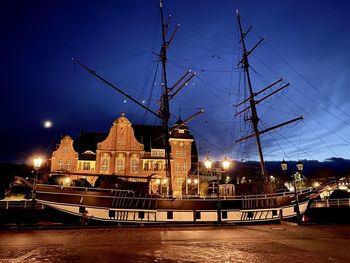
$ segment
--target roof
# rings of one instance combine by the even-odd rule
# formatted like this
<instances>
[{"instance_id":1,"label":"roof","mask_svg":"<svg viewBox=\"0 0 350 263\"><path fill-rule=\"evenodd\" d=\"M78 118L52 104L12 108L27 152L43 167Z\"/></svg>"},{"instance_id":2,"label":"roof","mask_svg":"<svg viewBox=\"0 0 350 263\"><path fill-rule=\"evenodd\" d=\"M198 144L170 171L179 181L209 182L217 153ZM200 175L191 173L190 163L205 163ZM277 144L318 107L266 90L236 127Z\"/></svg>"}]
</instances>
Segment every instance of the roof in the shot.
<instances>
[{"instance_id":1,"label":"roof","mask_svg":"<svg viewBox=\"0 0 350 263\"><path fill-rule=\"evenodd\" d=\"M163 130L161 126L143 125L131 125L134 129L134 133L137 140L144 145L144 150L150 152L151 148L156 149L164 149L165 147Z\"/></svg>"},{"instance_id":2,"label":"roof","mask_svg":"<svg viewBox=\"0 0 350 263\"><path fill-rule=\"evenodd\" d=\"M193 139L193 137L190 133L188 128L186 124L182 124L182 125L171 131L171 138L188 139ZM174 127L175 127L183 122L183 120L179 119L178 120L173 126ZM181 129L181 133L180 131Z\"/></svg>"}]
</instances>

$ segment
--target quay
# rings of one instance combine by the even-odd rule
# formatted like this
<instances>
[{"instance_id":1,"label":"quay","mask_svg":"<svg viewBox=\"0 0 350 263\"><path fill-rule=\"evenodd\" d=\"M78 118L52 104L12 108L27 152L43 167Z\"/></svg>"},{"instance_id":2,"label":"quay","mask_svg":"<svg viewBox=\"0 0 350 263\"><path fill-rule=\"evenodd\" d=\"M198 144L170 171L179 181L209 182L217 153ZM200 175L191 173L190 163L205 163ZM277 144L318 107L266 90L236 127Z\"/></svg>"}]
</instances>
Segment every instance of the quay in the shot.
<instances>
[{"instance_id":1,"label":"quay","mask_svg":"<svg viewBox=\"0 0 350 263\"><path fill-rule=\"evenodd\" d=\"M113 262L223 262L227 263L236 262L286 262L291 261L295 263L308 262L350 262L350 254L346 248L350 247L350 225L280 225L239 226L225 227L175 227L171 228L161 227L140 227L68 229L54 230L9 230L0 232L0 262Z\"/></svg>"}]
</instances>

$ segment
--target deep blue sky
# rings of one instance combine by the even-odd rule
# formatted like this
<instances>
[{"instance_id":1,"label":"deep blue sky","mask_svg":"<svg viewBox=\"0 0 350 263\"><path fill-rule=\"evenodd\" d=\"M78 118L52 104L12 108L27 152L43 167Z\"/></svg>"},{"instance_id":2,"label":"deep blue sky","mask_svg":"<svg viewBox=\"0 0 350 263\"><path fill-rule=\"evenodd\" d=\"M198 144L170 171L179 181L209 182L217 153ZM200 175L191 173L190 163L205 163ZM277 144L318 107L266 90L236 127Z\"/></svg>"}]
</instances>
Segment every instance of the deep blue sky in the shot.
<instances>
[{"instance_id":1,"label":"deep blue sky","mask_svg":"<svg viewBox=\"0 0 350 263\"><path fill-rule=\"evenodd\" d=\"M171 104L173 115L171 122L175 122L180 114L183 119L202 106L206 112L189 125L199 144L203 156L209 151L213 158L220 158L225 154L236 159L256 157L254 141L247 142L246 146L233 144L233 140L242 136L243 126L235 121L233 105L243 98L239 84L239 70L235 69L238 61L237 24L234 11L239 8L245 29L252 23L255 29L246 37L249 48L262 36L267 38L251 57L253 88L258 90L281 77L292 84L288 89L259 105L262 128L303 114L306 120L263 136L264 151L268 160L293 159L316 159L323 160L332 156L349 158L350 146L349 90L350 70L350 22L348 1L287 1L211 1L207 0L187 1L170 0L165 2L165 13L172 13L171 29L179 23L181 27L168 51L169 86L191 67L199 75L179 95ZM65 133L76 138L81 130L107 132L115 119L124 111L132 123L139 124L155 124L159 122L129 101L100 82L71 62L71 57L75 57L136 98L147 103L150 93L156 66L160 43L160 28L159 5L158 0L112 1L6 1L0 1L1 103L1 142L0 161L24 162L33 154L40 152L49 155L52 148ZM155 110L161 82L159 70L150 106ZM52 129L45 129L42 122L47 119L53 122Z\"/></svg>"}]
</instances>

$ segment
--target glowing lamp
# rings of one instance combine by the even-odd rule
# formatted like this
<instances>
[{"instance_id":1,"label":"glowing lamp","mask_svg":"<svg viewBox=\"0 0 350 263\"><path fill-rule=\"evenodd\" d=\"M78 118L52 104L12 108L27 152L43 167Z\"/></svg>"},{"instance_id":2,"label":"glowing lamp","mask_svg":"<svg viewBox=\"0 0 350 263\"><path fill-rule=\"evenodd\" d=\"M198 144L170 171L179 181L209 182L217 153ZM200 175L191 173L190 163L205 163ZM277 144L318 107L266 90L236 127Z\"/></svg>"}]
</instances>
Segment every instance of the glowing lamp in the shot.
<instances>
[{"instance_id":1,"label":"glowing lamp","mask_svg":"<svg viewBox=\"0 0 350 263\"><path fill-rule=\"evenodd\" d=\"M209 169L207 170L211 169L212 165L212 162L209 158L209 156L207 156L205 161L204 162L206 169Z\"/></svg>"},{"instance_id":2,"label":"glowing lamp","mask_svg":"<svg viewBox=\"0 0 350 263\"><path fill-rule=\"evenodd\" d=\"M33 160L33 166L35 171L38 171L40 168L43 160L41 160L43 159L39 157L34 159Z\"/></svg>"},{"instance_id":3,"label":"glowing lamp","mask_svg":"<svg viewBox=\"0 0 350 263\"><path fill-rule=\"evenodd\" d=\"M230 161L227 159L226 155L222 163L222 165L224 170L228 170L228 169L230 166Z\"/></svg>"}]
</instances>

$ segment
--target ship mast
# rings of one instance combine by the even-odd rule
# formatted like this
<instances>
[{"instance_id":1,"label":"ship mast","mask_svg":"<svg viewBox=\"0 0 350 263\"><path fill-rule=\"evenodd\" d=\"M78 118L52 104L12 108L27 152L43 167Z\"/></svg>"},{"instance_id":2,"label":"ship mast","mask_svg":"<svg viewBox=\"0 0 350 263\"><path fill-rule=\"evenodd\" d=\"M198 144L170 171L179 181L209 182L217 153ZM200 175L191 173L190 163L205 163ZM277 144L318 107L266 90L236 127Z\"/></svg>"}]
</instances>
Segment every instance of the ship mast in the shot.
<instances>
[{"instance_id":1,"label":"ship mast","mask_svg":"<svg viewBox=\"0 0 350 263\"><path fill-rule=\"evenodd\" d=\"M247 80L250 96L249 103L251 110L251 117L250 119L253 126L253 131L255 135L258 150L260 161L260 167L262 175L262 179L267 182L267 173L264 159L262 149L259 133L258 127L259 119L256 108L256 103L254 98L254 94L250 77L249 68L248 53L246 47L244 38L247 33L243 32L239 14L237 10L237 18L240 31L242 48L243 48L243 56L242 61ZM260 40L256 46L261 42Z\"/></svg>"},{"instance_id":2,"label":"ship mast","mask_svg":"<svg viewBox=\"0 0 350 263\"><path fill-rule=\"evenodd\" d=\"M244 112L249 109L251 110L251 117L247 120L250 120L252 124L253 128L253 133L247 136L240 138L234 142L239 142L250 138L255 136L260 162L260 166L262 178L263 182L267 182L268 180L267 172L260 139L260 135L264 133L269 131L302 119L303 119L303 115L299 117L260 131L258 127L259 119L256 106L259 103L264 100L283 89L289 86L289 83L288 83L267 95L260 99L256 99L254 98L283 80L280 79L263 89L258 92L254 92L252 86L249 69L250 68L249 63L248 57L260 44L265 38L260 39L256 45L250 50L248 51L246 47L245 40L246 36L252 28L252 25L245 33L243 30L238 9L236 13L241 37L240 42L242 46L243 52L242 60L239 62L238 66L242 65L244 70L248 85L249 91L249 97L240 103L235 106L238 107L249 101L249 107L245 108L234 115L236 116Z\"/></svg>"},{"instance_id":3,"label":"ship mast","mask_svg":"<svg viewBox=\"0 0 350 263\"><path fill-rule=\"evenodd\" d=\"M175 29L167 42L166 37L168 31L170 19L170 15L166 24L164 23L163 8L163 0L160 0L160 10L162 29L162 47L159 56L162 63L162 87L163 89L160 101L161 103L160 110L156 112L146 106L100 75L94 70L81 63L78 59L72 58L72 61L77 64L101 81L132 101L158 118L162 120L163 133L162 138L164 139L166 164L166 177L168 181L169 191L169 195L173 194L172 187L171 167L170 154L170 133L174 130L186 124L204 112L201 108L195 113L191 115L181 122L169 129L170 110L169 105L169 101L175 97L197 73L188 70L171 88L168 88L166 65L167 59L167 55L166 51L174 37L179 25Z\"/></svg>"},{"instance_id":4,"label":"ship mast","mask_svg":"<svg viewBox=\"0 0 350 263\"><path fill-rule=\"evenodd\" d=\"M162 120L162 124L163 128L165 144L166 171L166 177L168 182L169 190L169 195L172 195L172 182L171 171L170 152L169 131L168 122L170 117L169 100L167 77L166 65L167 59L167 55L166 51L168 44L166 40L166 32L169 24L164 24L163 6L163 2L164 1L160 0L160 11L162 31L162 46L160 54L160 57L162 64L163 92L161 101L162 103L160 112L160 116Z\"/></svg>"}]
</instances>

